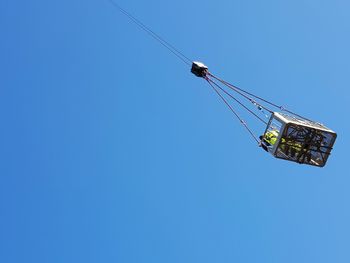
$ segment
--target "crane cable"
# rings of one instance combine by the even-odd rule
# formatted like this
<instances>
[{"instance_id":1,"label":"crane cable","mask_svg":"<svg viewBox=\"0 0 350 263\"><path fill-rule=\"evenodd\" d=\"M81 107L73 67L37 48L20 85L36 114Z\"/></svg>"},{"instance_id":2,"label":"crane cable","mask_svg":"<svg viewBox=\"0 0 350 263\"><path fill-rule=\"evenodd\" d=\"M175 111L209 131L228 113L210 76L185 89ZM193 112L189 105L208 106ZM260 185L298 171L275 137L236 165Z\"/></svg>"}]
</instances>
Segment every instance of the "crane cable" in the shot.
<instances>
[{"instance_id":1,"label":"crane cable","mask_svg":"<svg viewBox=\"0 0 350 263\"><path fill-rule=\"evenodd\" d=\"M207 81L208 81L214 85L227 95L234 100L240 105L244 108L250 113L266 125L268 124L265 120L260 117L254 112L246 106L231 94L224 89L218 84L214 81L212 79L208 78Z\"/></svg>"},{"instance_id":2,"label":"crane cable","mask_svg":"<svg viewBox=\"0 0 350 263\"><path fill-rule=\"evenodd\" d=\"M258 103L254 100L243 94L241 93L249 94L247 95L251 96L272 106L279 109L279 110L284 111L290 114L294 115L298 117L306 120L311 121L311 120L307 118L289 110L283 106L280 105L280 106L263 98L253 94L234 85L217 77L209 72L208 73L209 75L223 84L234 91L251 101L254 104L256 104L262 108L270 112L271 113L273 113L274 112L270 109Z\"/></svg>"},{"instance_id":3,"label":"crane cable","mask_svg":"<svg viewBox=\"0 0 350 263\"><path fill-rule=\"evenodd\" d=\"M232 107L213 84L211 80L207 77L205 77L206 80L216 93L227 106L240 122L246 129L255 141L260 145L260 141L254 134L248 126L247 124L238 114Z\"/></svg>"},{"instance_id":4,"label":"crane cable","mask_svg":"<svg viewBox=\"0 0 350 263\"><path fill-rule=\"evenodd\" d=\"M220 82L224 85L237 93L248 100L252 103L268 111L270 112L268 113L273 113L273 111L254 100L250 97L248 97L251 96L255 98L265 102L268 104L270 104L268 101L253 94L246 91L219 78L209 72L208 73L209 75ZM250 95L248 96L246 94Z\"/></svg>"},{"instance_id":5,"label":"crane cable","mask_svg":"<svg viewBox=\"0 0 350 263\"><path fill-rule=\"evenodd\" d=\"M253 104L258 107L259 111L263 109L267 111L271 114L274 112L260 103L253 99L254 98L279 109L287 112L298 117L308 120L308 119L299 115L288 110L282 106L280 106L244 90L217 77L209 72L203 77L209 84L213 88L216 93L223 101L229 108L234 115L238 118L242 125L246 128L249 133L260 146L260 140L256 137L248 126L246 122L242 119L228 102L221 94L218 89L219 89L243 107L250 113L267 125L267 122L261 118L232 95L225 90L217 83L213 79L209 78L211 77L218 81L222 84L235 92L241 96L248 100ZM147 26L134 16L124 9L113 0L109 0L110 3L133 23L148 34L159 43L167 49L185 64L189 66L192 64L192 60L190 59L175 47ZM268 116L263 112L266 117Z\"/></svg>"},{"instance_id":6,"label":"crane cable","mask_svg":"<svg viewBox=\"0 0 350 263\"><path fill-rule=\"evenodd\" d=\"M166 48L184 63L189 66L192 64L192 60L186 56L180 51L167 41L158 34L148 27L138 19L112 0L109 0L112 5L124 15L133 23L148 34L154 39ZM239 120L247 130L252 137L253 137L255 141L260 142L253 133L247 125L245 121L239 116L228 102L220 93L217 88L214 87L214 85L224 92L257 118L266 124L268 124L243 104L241 102L219 86L216 82L208 78L205 80L207 80L210 85L223 101L230 109L232 112ZM219 79L214 76L214 75L209 74L215 78L222 83L232 89L232 88ZM251 99L248 99L252 102L255 102ZM243 94L240 95L244 96Z\"/></svg>"},{"instance_id":7,"label":"crane cable","mask_svg":"<svg viewBox=\"0 0 350 263\"><path fill-rule=\"evenodd\" d=\"M115 2L113 0L109 0L112 5L118 10L126 16L129 20L135 24L141 29L147 33L158 42L166 48L178 58L187 65L189 66L192 64L192 60L191 60L180 51L177 49L163 38L152 30L139 20Z\"/></svg>"}]
</instances>

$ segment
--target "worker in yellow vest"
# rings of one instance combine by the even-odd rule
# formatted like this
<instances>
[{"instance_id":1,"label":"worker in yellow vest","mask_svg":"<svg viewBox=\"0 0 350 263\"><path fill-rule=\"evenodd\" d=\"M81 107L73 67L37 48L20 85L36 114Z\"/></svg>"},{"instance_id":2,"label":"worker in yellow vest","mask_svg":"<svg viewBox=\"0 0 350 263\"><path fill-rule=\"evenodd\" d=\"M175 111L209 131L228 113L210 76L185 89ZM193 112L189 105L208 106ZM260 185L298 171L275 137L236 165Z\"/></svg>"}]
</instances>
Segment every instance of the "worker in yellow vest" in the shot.
<instances>
[{"instance_id":1,"label":"worker in yellow vest","mask_svg":"<svg viewBox=\"0 0 350 263\"><path fill-rule=\"evenodd\" d=\"M268 152L269 147L271 148L276 142L279 134L277 130L272 130L267 132L263 135L259 137L261 141L261 144L260 144L263 149Z\"/></svg>"},{"instance_id":2,"label":"worker in yellow vest","mask_svg":"<svg viewBox=\"0 0 350 263\"><path fill-rule=\"evenodd\" d=\"M286 143L286 139L282 138L281 140L281 144L279 148L283 152L288 156L292 158L298 158L301 154L305 154L306 159L309 163L310 162L311 158L311 153L304 150L302 152L302 145L298 142L292 142ZM259 137L261 141L260 145L264 150L268 152L270 147L271 148L272 148L276 142L279 134L280 133L276 130L272 130L267 132L263 135Z\"/></svg>"}]
</instances>

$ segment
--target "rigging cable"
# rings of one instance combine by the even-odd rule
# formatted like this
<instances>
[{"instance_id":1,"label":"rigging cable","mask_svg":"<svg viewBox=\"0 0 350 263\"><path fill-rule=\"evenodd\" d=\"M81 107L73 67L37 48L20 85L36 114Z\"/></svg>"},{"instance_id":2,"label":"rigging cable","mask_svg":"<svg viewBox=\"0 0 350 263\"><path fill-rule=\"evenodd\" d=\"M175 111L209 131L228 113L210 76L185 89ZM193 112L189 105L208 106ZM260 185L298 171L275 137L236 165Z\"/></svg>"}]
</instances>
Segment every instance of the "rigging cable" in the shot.
<instances>
[{"instance_id":1,"label":"rigging cable","mask_svg":"<svg viewBox=\"0 0 350 263\"><path fill-rule=\"evenodd\" d=\"M191 65L192 61L180 51L171 44L165 40L159 35L152 30L139 20L112 0L109 0L113 6L117 9L123 14L132 22L166 48L183 62L187 65ZM214 90L220 97L244 126L248 131L253 138L259 143L260 142L249 128L246 123L235 111L232 107L227 101L214 86L216 86L225 93L233 99L248 111L264 123L267 124L266 122L253 112L237 99L234 97L212 80L208 78L207 80L210 85ZM250 99L250 101L254 103L254 101Z\"/></svg>"},{"instance_id":2,"label":"rigging cable","mask_svg":"<svg viewBox=\"0 0 350 263\"><path fill-rule=\"evenodd\" d=\"M230 109L234 115L238 118L241 123L247 130L254 139L260 144L260 142L250 129L246 123L236 112L228 102L221 94L218 89L219 89L234 100L250 113L267 125L267 122L261 118L236 98L224 89L217 83L213 79L217 80L218 81L225 86L237 93L241 96L248 100L258 108L267 117L263 110L267 110L270 114L274 114L272 110L257 102L254 98L265 103L296 116L310 121L310 120L295 113L290 111L285 108L253 94L223 80L217 77L209 72L203 77L209 84L223 101ZM190 59L175 47L135 17L123 8L113 0L109 0L110 3L133 23L148 34L159 43L165 47L170 52L174 55L184 63L189 66L192 64L192 60ZM214 79L209 78L211 77Z\"/></svg>"},{"instance_id":3,"label":"rigging cable","mask_svg":"<svg viewBox=\"0 0 350 263\"><path fill-rule=\"evenodd\" d=\"M248 100L252 103L255 104L268 111L271 113L273 113L273 111L257 102L250 97L245 94L247 94L255 98L263 101L269 104L270 104L269 102L264 99L257 96L242 89L223 80L208 72L209 75L223 84L229 88L234 91Z\"/></svg>"},{"instance_id":4,"label":"rigging cable","mask_svg":"<svg viewBox=\"0 0 350 263\"><path fill-rule=\"evenodd\" d=\"M256 142L260 145L260 141L254 134L247 125L247 124L238 114L227 101L220 93L217 89L211 82L209 78L205 77L205 78L209 84L213 89L216 93L229 108L231 111L237 118L246 129Z\"/></svg>"},{"instance_id":5,"label":"rigging cable","mask_svg":"<svg viewBox=\"0 0 350 263\"><path fill-rule=\"evenodd\" d=\"M210 82L231 98L234 100L244 108L250 113L266 125L268 124L265 120L260 117L250 109L241 102L231 94L224 89L218 84L214 81L209 78L208 79L209 83Z\"/></svg>"},{"instance_id":6,"label":"rigging cable","mask_svg":"<svg viewBox=\"0 0 350 263\"><path fill-rule=\"evenodd\" d=\"M168 42L163 38L148 27L143 23L128 12L112 0L109 0L112 5L118 10L126 16L129 20L135 24L140 28L147 33L158 42L166 48L183 62L187 65L191 65L193 61L186 56L180 51Z\"/></svg>"},{"instance_id":7,"label":"rigging cable","mask_svg":"<svg viewBox=\"0 0 350 263\"><path fill-rule=\"evenodd\" d=\"M253 94L234 85L219 78L212 74L208 72L208 74L217 80L221 82L221 83L235 91L241 95L245 97L253 103L256 102L247 96L244 95L239 92L242 92L251 96L268 104L274 107L291 114L303 119L310 121L309 119L298 114L289 110L282 106L280 106L267 100L263 98ZM271 113L273 113L274 112L260 104L257 105L268 111Z\"/></svg>"}]
</instances>

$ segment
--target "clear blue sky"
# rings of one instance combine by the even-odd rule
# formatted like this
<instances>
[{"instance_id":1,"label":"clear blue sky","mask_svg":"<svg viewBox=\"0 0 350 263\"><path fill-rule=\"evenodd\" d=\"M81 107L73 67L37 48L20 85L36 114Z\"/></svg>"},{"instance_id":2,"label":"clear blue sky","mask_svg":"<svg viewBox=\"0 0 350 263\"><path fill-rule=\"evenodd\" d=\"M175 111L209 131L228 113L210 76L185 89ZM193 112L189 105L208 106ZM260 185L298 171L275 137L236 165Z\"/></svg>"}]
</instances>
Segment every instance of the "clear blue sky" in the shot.
<instances>
[{"instance_id":1,"label":"clear blue sky","mask_svg":"<svg viewBox=\"0 0 350 263\"><path fill-rule=\"evenodd\" d=\"M1 0L0 5L0 110L1 121L0 170L0 263L112 262L129 263L211 262L341 263L350 262L349 131L350 31L349 0L248 1L242 0L198 1L179 0L117 1L123 6L191 58L205 62L212 72L235 84L324 123L338 133L338 140L325 168L316 168L275 159L257 147L244 130L203 80L194 77L185 66L164 48L132 24L105 0L67 0L55 1L33 0ZM259 129L254 120L245 118L254 129Z\"/></svg>"}]
</instances>

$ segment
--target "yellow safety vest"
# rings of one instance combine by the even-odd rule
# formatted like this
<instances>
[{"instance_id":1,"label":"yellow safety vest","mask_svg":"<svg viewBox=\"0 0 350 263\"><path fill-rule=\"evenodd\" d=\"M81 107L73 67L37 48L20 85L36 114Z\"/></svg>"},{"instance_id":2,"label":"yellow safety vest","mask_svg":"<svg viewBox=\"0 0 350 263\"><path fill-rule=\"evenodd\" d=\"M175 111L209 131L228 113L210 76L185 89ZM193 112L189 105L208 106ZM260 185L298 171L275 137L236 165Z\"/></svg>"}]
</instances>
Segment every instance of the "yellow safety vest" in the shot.
<instances>
[{"instance_id":1,"label":"yellow safety vest","mask_svg":"<svg viewBox=\"0 0 350 263\"><path fill-rule=\"evenodd\" d=\"M267 132L264 136L265 141L269 143L270 145L274 145L276 143L278 135L278 132L274 130L272 131Z\"/></svg>"}]
</instances>

